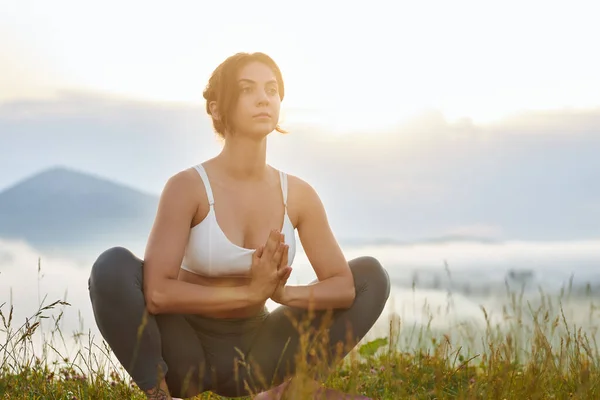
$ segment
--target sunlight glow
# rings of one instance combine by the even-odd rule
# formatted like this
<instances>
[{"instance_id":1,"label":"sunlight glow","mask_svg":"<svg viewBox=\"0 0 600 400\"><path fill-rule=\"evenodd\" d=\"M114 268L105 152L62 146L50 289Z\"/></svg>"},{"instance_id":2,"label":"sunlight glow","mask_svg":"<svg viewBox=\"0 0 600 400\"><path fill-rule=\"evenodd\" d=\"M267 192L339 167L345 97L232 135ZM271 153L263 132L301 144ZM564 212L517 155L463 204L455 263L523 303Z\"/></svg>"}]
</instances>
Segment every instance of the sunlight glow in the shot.
<instances>
[{"instance_id":1,"label":"sunlight glow","mask_svg":"<svg viewBox=\"0 0 600 400\"><path fill-rule=\"evenodd\" d=\"M265 0L261 7L242 1L204 3L186 0L172 5L132 1L125 3L109 0L97 5L64 0L56 2L26 1L3 7L0 22L2 41L10 40L7 56L0 56L0 67L10 73L0 83L0 100L47 96L52 84L56 90L77 89L151 101L200 103L202 91L212 70L229 55L239 51L263 51L273 56L283 71L287 91L285 105L288 109L315 109L311 117L335 135L356 130L375 132L391 127L424 108L441 110L449 121L466 117L476 122L490 122L516 111L527 109L598 106L600 58L591 48L590 40L600 34L593 2L564 9L542 1L523 2L508 0L498 7L469 0L439 1L434 5L417 2L397 4L375 0L364 7L345 5L343 19L336 3L288 4L284 9L275 0ZM544 19L538 18L540 8L544 8ZM531 19L536 21L535 31L531 29ZM570 19L565 13L578 14Z\"/></svg>"},{"instance_id":2,"label":"sunlight glow","mask_svg":"<svg viewBox=\"0 0 600 400\"><path fill-rule=\"evenodd\" d=\"M289 117L284 120L292 124L296 123L313 124L322 128L322 130L335 136L339 136L358 133L368 135L373 135L386 132L412 116L418 110L412 110L408 109L391 112L371 110L365 108L361 109L357 108L356 109L340 107L339 109L322 109L311 112L295 113L293 110L288 113Z\"/></svg>"}]
</instances>

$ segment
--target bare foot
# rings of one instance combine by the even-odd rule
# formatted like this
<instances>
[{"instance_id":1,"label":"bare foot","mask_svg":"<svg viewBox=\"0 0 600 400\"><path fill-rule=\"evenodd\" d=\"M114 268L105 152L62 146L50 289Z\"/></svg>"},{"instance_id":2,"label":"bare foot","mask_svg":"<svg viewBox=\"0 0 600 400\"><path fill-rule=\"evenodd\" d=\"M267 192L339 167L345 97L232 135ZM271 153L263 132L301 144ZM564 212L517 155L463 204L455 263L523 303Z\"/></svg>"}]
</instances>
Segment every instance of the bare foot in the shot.
<instances>
[{"instance_id":1,"label":"bare foot","mask_svg":"<svg viewBox=\"0 0 600 400\"><path fill-rule=\"evenodd\" d=\"M279 400L281 399L284 392L289 383L289 381L287 381L275 387L274 388L264 392L259 393L258 395L253 398L253 400Z\"/></svg>"}]
</instances>

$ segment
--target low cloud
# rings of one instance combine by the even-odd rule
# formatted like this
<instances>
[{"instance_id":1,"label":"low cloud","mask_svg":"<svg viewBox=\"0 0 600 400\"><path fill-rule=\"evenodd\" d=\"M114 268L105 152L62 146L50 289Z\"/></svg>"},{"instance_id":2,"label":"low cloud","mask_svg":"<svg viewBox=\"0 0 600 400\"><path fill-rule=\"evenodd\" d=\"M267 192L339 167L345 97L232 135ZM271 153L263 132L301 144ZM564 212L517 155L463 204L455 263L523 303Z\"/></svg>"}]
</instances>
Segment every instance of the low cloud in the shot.
<instances>
[{"instance_id":1,"label":"low cloud","mask_svg":"<svg viewBox=\"0 0 600 400\"><path fill-rule=\"evenodd\" d=\"M64 312L60 326L65 336L69 337L80 328L80 316L86 332L88 328L96 331L87 291L87 280L90 268L67 258L47 257L25 243L9 241L0 239L0 258L6 261L0 265L0 304L4 304L2 311L6 316L9 306L13 305L13 328L17 327L36 314L41 305L46 306L58 300L64 300L72 305L63 308ZM59 314L59 309L46 311L44 315L56 318ZM46 328L50 328L55 324L51 318L41 322Z\"/></svg>"},{"instance_id":2,"label":"low cloud","mask_svg":"<svg viewBox=\"0 0 600 400\"><path fill-rule=\"evenodd\" d=\"M600 242L592 241L543 243L528 242L488 243L475 242L421 243L401 245L359 246L344 246L344 252L349 260L366 255L373 256L380 260L388 272L393 286L390 298L382 315L368 337L388 334L390 316L399 314L404 328L430 324L431 328L447 330L467 321L484 330L486 322L480 307L485 306L494 323L507 323L502 318L502 308L507 302L505 282L511 269L515 269L519 273L532 273L527 298L535 302L538 298L537 286L543 287L546 294L555 299L561 287L566 286L571 275L575 277L573 302L564 300L565 316L572 323L589 322L589 298L581 295L585 282L590 282L596 290L600 290L600 283L593 271L600 263L598 252ZM0 304L5 315L10 303L14 305L13 327L19 326L36 313L42 300L45 305L57 300L64 300L72 305L62 307L63 315L59 326L68 346L75 345L74 333L90 333L97 345L102 339L97 329L91 308L87 286L90 264L46 255L24 243L0 240L0 258L10 262L0 265ZM294 284L305 284L314 279L315 275L305 255L301 252L297 256L290 282ZM52 330L61 309L44 312L50 318L42 321L42 329L47 333ZM516 282L513 289L520 290L522 283ZM270 302L267 306L272 310L276 305ZM450 271L445 270L445 262L449 265ZM41 258L41 270L37 265Z\"/></svg>"},{"instance_id":3,"label":"low cloud","mask_svg":"<svg viewBox=\"0 0 600 400\"><path fill-rule=\"evenodd\" d=\"M498 226L482 225L468 225L466 226L459 226L451 229L447 231L446 235L453 236L464 236L476 238L487 238L491 239L501 237L503 236L502 228Z\"/></svg>"},{"instance_id":4,"label":"low cloud","mask_svg":"<svg viewBox=\"0 0 600 400\"><path fill-rule=\"evenodd\" d=\"M491 125L477 125L466 119L451 124L436 110L426 111L384 133L351 134L334 137L317 126L288 126L290 135L273 134L269 143L269 163L308 181L316 188L325 203L333 228L344 239L383 237L409 239L440 236L460 226L494 226L507 239L578 239L600 236L600 216L593 205L600 203L600 157L600 109L587 110L563 110L523 113ZM202 105L147 103L78 92L66 92L55 101L26 101L3 104L0 108L0 189L52 165L61 164L115 180L157 195L169 177L176 172L217 154L220 147Z\"/></svg>"}]
</instances>

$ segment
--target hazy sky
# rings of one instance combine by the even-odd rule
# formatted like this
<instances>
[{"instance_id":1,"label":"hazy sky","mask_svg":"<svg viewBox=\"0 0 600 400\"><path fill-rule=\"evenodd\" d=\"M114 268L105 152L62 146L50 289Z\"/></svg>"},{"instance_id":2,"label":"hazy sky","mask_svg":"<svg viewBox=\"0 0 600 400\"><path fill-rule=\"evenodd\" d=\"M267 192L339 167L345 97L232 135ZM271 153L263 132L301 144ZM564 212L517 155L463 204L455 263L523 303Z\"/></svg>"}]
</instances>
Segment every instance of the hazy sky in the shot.
<instances>
[{"instance_id":1,"label":"hazy sky","mask_svg":"<svg viewBox=\"0 0 600 400\"><path fill-rule=\"evenodd\" d=\"M597 1L566 1L508 0L491 2L471 1L352 1L348 2L290 1L149 2L108 0L104 2L0 0L0 101L52 96L60 89L81 89L138 98L171 102L198 102L210 72L226 57L238 51L265 51L274 57L283 70L287 86L286 109L311 110L311 115L336 133L350 128L371 129L400 120L424 107L441 109L450 120L466 115L482 123L516 110L600 106L600 54L595 50L600 32Z\"/></svg>"},{"instance_id":2,"label":"hazy sky","mask_svg":"<svg viewBox=\"0 0 600 400\"><path fill-rule=\"evenodd\" d=\"M291 126L289 135L271 134L269 141L268 163L304 179L316 188L324 202L334 229L342 238L398 238L410 240L453 234L512 239L580 239L600 237L600 132L600 111L594 111L574 111L530 113L487 127L462 122L449 124L439 113L431 111L391 130L374 136L368 134L335 136L322 129L301 125ZM104 177L158 195L169 176L217 154L220 148L201 107L166 107L160 104L124 102L72 93L59 101L29 101L0 106L0 132L6 132L0 151L0 189L51 166L62 165Z\"/></svg>"},{"instance_id":3,"label":"hazy sky","mask_svg":"<svg viewBox=\"0 0 600 400\"><path fill-rule=\"evenodd\" d=\"M600 219L598 180L600 141L600 58L595 41L600 35L599 10L593 1L519 1L485 2L468 1L360 2L216 2L180 1L171 3L106 1L92 4L69 1L0 1L0 189L57 163L100 175L157 194L171 174L216 154L219 149L203 107L201 92L213 68L236 51L266 51L281 65L286 83L283 124L293 132L287 136L274 135L269 145L269 162L312 183L321 194L339 231L347 230L345 224L372 229L363 235L389 235L400 231L411 237L429 236L431 232L540 237L596 237Z\"/></svg>"}]
</instances>

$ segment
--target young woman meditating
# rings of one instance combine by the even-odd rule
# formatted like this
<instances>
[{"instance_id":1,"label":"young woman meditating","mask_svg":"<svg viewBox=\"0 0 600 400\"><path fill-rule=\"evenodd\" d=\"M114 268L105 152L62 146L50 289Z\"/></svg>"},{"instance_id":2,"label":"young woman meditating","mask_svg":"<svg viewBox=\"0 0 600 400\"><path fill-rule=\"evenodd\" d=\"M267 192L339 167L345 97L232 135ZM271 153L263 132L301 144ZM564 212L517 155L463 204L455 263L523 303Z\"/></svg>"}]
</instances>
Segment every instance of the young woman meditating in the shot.
<instances>
[{"instance_id":1,"label":"young woman meditating","mask_svg":"<svg viewBox=\"0 0 600 400\"><path fill-rule=\"evenodd\" d=\"M336 355L344 357L370 329L381 314L390 292L389 275L376 259L368 256L346 260L330 228L323 205L313 187L298 177L286 174L266 164L267 136L275 130L284 133L278 124L281 102L284 97L284 83L279 68L270 57L262 53L238 53L226 59L213 73L204 92L207 110L215 130L224 140L222 151L214 157L172 176L165 184L143 259L121 246L103 252L94 263L89 280L89 291L96 322L103 337L138 387L152 399L193 396L208 390L228 398L257 394L256 399L279 399L296 371L300 342L299 328L293 322L310 319L314 329L322 329L325 315L330 318L325 330L329 356L325 362L334 367ZM287 284L296 250L295 230L318 280L308 285L292 286ZM331 398L351 398L342 393L321 387L319 391ZM272 313L264 307L268 298L280 304Z\"/></svg>"}]
</instances>

